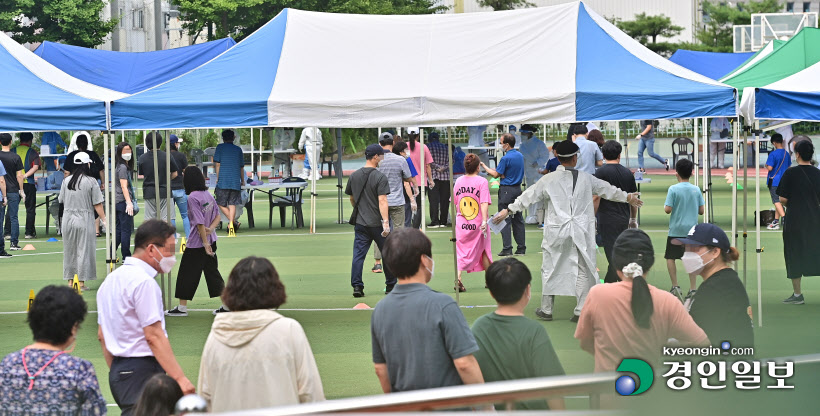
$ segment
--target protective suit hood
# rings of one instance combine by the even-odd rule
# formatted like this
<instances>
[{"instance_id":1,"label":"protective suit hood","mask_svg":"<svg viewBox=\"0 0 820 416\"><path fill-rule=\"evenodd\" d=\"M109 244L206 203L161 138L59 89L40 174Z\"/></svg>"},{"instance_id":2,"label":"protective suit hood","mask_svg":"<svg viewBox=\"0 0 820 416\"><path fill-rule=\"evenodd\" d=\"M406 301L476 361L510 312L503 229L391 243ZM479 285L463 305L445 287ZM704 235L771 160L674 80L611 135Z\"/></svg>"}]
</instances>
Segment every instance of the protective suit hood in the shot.
<instances>
[{"instance_id":1,"label":"protective suit hood","mask_svg":"<svg viewBox=\"0 0 820 416\"><path fill-rule=\"evenodd\" d=\"M258 335L269 325L283 316L276 312L271 310L251 310L247 311L234 312L218 314L213 323L211 332L216 339L220 342L231 347L239 347L250 342Z\"/></svg>"}]
</instances>

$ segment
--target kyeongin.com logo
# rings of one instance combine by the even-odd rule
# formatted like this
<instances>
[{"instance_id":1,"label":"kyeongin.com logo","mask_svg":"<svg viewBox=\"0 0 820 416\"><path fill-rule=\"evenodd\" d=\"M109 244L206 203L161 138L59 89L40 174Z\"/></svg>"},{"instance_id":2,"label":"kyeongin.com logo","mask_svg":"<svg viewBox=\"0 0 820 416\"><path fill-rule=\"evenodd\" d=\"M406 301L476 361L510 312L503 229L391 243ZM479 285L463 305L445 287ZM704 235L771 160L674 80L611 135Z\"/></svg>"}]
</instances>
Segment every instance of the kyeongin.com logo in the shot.
<instances>
[{"instance_id":1,"label":"kyeongin.com logo","mask_svg":"<svg viewBox=\"0 0 820 416\"><path fill-rule=\"evenodd\" d=\"M623 375L616 380L615 388L617 393L623 396L638 395L648 390L652 385L654 378L654 373L650 365L646 362L640 359L628 359L623 360L616 370L619 372L629 372L637 376L637 380L628 375Z\"/></svg>"}]
</instances>

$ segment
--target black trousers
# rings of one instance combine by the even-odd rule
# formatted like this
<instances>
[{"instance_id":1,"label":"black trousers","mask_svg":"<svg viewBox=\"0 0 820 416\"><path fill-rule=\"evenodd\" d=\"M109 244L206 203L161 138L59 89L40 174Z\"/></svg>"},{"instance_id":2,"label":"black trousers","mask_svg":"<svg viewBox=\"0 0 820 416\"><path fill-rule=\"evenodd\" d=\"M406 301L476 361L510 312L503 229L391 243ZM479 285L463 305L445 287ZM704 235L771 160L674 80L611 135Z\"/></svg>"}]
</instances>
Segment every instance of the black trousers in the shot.
<instances>
[{"instance_id":1,"label":"black trousers","mask_svg":"<svg viewBox=\"0 0 820 416\"><path fill-rule=\"evenodd\" d=\"M605 283L612 283L620 281L615 269L612 264L612 253L615 242L621 233L628 228L628 219L616 222L612 221L600 222L598 224L598 228L602 243L608 263L606 275L604 279Z\"/></svg>"},{"instance_id":2,"label":"black trousers","mask_svg":"<svg viewBox=\"0 0 820 416\"><path fill-rule=\"evenodd\" d=\"M203 272L208 287L209 295L212 298L221 296L224 286L224 281L218 269L218 262L216 254L217 248L216 243L213 243L211 247L215 255L212 257L207 254L204 248L193 248L187 247L183 254L178 272L176 284L175 297L179 299L188 300L192 300L197 289Z\"/></svg>"},{"instance_id":3,"label":"black trousers","mask_svg":"<svg viewBox=\"0 0 820 416\"><path fill-rule=\"evenodd\" d=\"M386 238L381 235L383 231L382 227L367 227L362 225L356 224L354 228L355 233L354 238L353 254L351 272L351 287L364 287L364 283L362 279L362 273L365 259L374 241L381 251ZM397 280L389 270L389 265L385 264L384 270L385 280L385 285L395 285Z\"/></svg>"},{"instance_id":4,"label":"black trousers","mask_svg":"<svg viewBox=\"0 0 820 416\"><path fill-rule=\"evenodd\" d=\"M36 191L37 189L35 184L23 183L23 190L26 195L26 199L24 203L26 214L25 231L25 235L36 236L35 222L36 204ZM11 223L7 209L5 216L6 215L4 226L4 235L11 235Z\"/></svg>"},{"instance_id":5,"label":"black trousers","mask_svg":"<svg viewBox=\"0 0 820 416\"><path fill-rule=\"evenodd\" d=\"M435 186L432 190L429 191L428 197L430 205L430 213L431 223L434 224L446 225L448 221L449 205L451 192L450 181L448 180L434 180Z\"/></svg>"},{"instance_id":6,"label":"black trousers","mask_svg":"<svg viewBox=\"0 0 820 416\"><path fill-rule=\"evenodd\" d=\"M506 220L507 224L501 231L503 246L503 250L512 250L512 237L514 236L517 246L517 250L526 250L525 230L524 217L522 211L509 216ZM508 186L510 185L501 185L498 192L498 207L499 211L506 209L522 193L520 185Z\"/></svg>"},{"instance_id":7,"label":"black trousers","mask_svg":"<svg viewBox=\"0 0 820 416\"><path fill-rule=\"evenodd\" d=\"M421 216L421 192L419 192L419 193L415 198L416 200L417 210L415 215L413 215L412 222L412 224L411 224L413 228L420 229L422 219Z\"/></svg>"},{"instance_id":8,"label":"black trousers","mask_svg":"<svg viewBox=\"0 0 820 416\"><path fill-rule=\"evenodd\" d=\"M126 202L118 202L116 205L115 239L116 247L123 246L121 251L123 259L131 256L130 243L132 234L134 227L134 217L126 213Z\"/></svg>"},{"instance_id":9,"label":"black trousers","mask_svg":"<svg viewBox=\"0 0 820 416\"><path fill-rule=\"evenodd\" d=\"M145 384L153 375L165 372L154 357L134 357L130 358L120 357L114 357L109 374L109 385L115 401L120 408L123 416L129 416L133 414L134 408L141 394Z\"/></svg>"}]
</instances>

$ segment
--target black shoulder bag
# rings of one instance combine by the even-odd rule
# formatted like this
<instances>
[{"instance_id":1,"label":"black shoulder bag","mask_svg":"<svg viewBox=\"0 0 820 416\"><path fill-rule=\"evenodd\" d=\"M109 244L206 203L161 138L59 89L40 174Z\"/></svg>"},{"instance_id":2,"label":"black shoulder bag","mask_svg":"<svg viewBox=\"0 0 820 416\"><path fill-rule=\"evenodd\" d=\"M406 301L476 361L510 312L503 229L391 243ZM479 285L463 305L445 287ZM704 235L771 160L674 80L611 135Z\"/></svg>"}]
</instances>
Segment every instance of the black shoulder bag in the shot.
<instances>
[{"instance_id":1,"label":"black shoulder bag","mask_svg":"<svg viewBox=\"0 0 820 416\"><path fill-rule=\"evenodd\" d=\"M777 175L785 159L789 157L789 153L786 153L783 158L782 158L780 163L776 169L772 171L773 173L772 177L767 177L767 187L771 188L773 181L774 176L778 176Z\"/></svg>"},{"instance_id":2,"label":"black shoulder bag","mask_svg":"<svg viewBox=\"0 0 820 416\"><path fill-rule=\"evenodd\" d=\"M350 218L348 222L351 225L356 225L356 221L358 214L358 207L360 199L362 194L365 190L370 177L374 169L367 174L365 181L359 194L354 200L354 206L353 211Z\"/></svg>"}]
</instances>

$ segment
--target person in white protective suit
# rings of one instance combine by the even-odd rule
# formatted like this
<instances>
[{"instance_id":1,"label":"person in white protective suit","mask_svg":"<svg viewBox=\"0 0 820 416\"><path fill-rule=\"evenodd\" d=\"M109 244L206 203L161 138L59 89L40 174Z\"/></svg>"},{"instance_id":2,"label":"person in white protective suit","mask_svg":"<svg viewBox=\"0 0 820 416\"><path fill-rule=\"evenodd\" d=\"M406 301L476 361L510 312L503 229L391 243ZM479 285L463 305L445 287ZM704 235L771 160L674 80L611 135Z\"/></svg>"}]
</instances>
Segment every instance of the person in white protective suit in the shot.
<instances>
[{"instance_id":1,"label":"person in white protective suit","mask_svg":"<svg viewBox=\"0 0 820 416\"><path fill-rule=\"evenodd\" d=\"M304 171L301 177L307 180L312 180L314 175L316 180L321 179L321 164L320 160L323 143L322 134L320 129L312 127L305 127L302 131L298 147L305 150ZM314 138L314 130L316 134ZM313 158L317 158L314 162Z\"/></svg>"},{"instance_id":2,"label":"person in white protective suit","mask_svg":"<svg viewBox=\"0 0 820 416\"><path fill-rule=\"evenodd\" d=\"M486 124L481 126L473 126L467 127L469 139L468 143L470 147L483 147L487 146L484 140L484 133L487 128ZM482 163L489 164L489 158L487 150L473 150L469 152L477 155Z\"/></svg>"},{"instance_id":3,"label":"person in white protective suit","mask_svg":"<svg viewBox=\"0 0 820 416\"><path fill-rule=\"evenodd\" d=\"M633 206L639 207L643 204L638 193L627 193L587 173L574 169L578 157L579 147L570 140L554 144L553 150L561 163L557 169L537 182L535 186L529 187L505 210L500 211L492 221L498 223L512 213L521 212L525 207L538 201L544 202L546 211L542 252L542 305L534 312L539 318L549 321L553 319L554 295L575 296L577 302L571 322L577 322L589 289L599 281L596 265L595 216L593 205L593 195L615 202L626 202Z\"/></svg>"},{"instance_id":4,"label":"person in white protective suit","mask_svg":"<svg viewBox=\"0 0 820 416\"><path fill-rule=\"evenodd\" d=\"M526 124L521 127L521 138L522 142L519 150L522 154L524 159L524 174L527 187L535 186L536 182L543 176L538 169L546 164L549 158L549 151L543 141L533 137L534 132L538 129L533 126ZM541 207L541 200L532 204L527 207L527 215L525 219L525 224L539 224L540 222L537 213Z\"/></svg>"},{"instance_id":5,"label":"person in white protective suit","mask_svg":"<svg viewBox=\"0 0 820 416\"><path fill-rule=\"evenodd\" d=\"M710 167L722 169L724 168L726 148L726 143L722 142L712 142L716 140L731 138L731 125L727 117L718 117L712 119L710 123L710 141Z\"/></svg>"}]
</instances>

